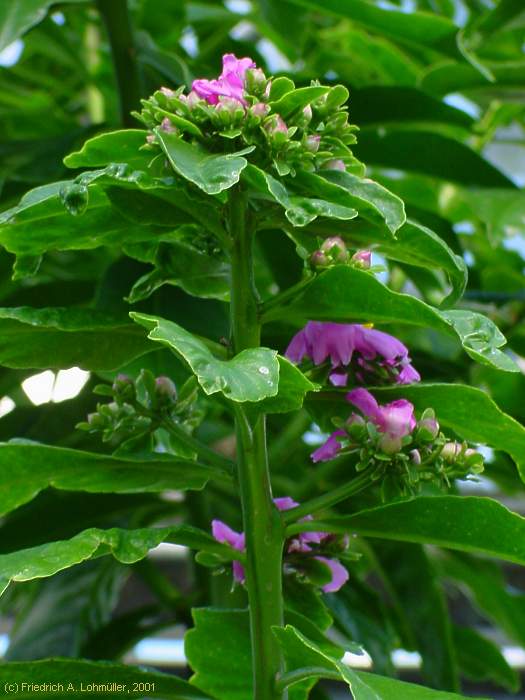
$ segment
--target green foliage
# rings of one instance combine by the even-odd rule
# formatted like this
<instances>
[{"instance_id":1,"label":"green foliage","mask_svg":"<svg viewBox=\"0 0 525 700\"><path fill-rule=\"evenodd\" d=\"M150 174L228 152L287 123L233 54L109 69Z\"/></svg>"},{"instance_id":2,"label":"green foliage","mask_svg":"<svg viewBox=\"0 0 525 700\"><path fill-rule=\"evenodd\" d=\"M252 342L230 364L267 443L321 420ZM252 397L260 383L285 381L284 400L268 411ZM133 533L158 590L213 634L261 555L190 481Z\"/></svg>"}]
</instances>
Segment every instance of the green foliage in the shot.
<instances>
[{"instance_id":1,"label":"green foliage","mask_svg":"<svg viewBox=\"0 0 525 700\"><path fill-rule=\"evenodd\" d=\"M81 697L80 683L124 683L134 698L264 700L329 698L335 680L356 700L450 700L477 694L472 683L488 682L516 693L520 682L493 639L525 645L524 519L503 503L519 504L525 479L523 269L525 256L523 3L518 0L382 2L378 0L252 0L245 15L239 3L75 0L2 0L0 9L0 184L0 549L1 617L13 622L0 684L18 684L17 696L34 697L23 682L73 684L75 688L43 696ZM191 681L118 662L136 642L174 623L183 627ZM291 337L309 322L370 326L403 342L390 358L375 347L345 346L335 329L287 352ZM219 73L220 55L251 56L257 65L216 101L190 91L193 79L233 80ZM422 686L397 681L391 653L400 648L420 652ZM54 400L36 406L26 380L42 370L56 370ZM89 380L74 398L59 402L60 371L74 367L90 372ZM375 418L344 399L369 376L379 385L367 387L380 405ZM148 552L164 541L186 547L167 577ZM400 459L411 483L424 483L421 495L406 499L391 488ZM337 459L310 460L319 429L335 435ZM341 660L344 652L364 649L372 658L374 674L358 672ZM482 446L491 497L471 495L482 466ZM412 404L419 422L415 430L406 414L395 422L400 399ZM278 514L272 495L292 498L300 510ZM391 384L410 362L423 381ZM444 494L420 475L437 469ZM330 589L334 570L349 581ZM135 598L137 578L149 602ZM122 691L111 690L91 697L122 697Z\"/></svg>"}]
</instances>

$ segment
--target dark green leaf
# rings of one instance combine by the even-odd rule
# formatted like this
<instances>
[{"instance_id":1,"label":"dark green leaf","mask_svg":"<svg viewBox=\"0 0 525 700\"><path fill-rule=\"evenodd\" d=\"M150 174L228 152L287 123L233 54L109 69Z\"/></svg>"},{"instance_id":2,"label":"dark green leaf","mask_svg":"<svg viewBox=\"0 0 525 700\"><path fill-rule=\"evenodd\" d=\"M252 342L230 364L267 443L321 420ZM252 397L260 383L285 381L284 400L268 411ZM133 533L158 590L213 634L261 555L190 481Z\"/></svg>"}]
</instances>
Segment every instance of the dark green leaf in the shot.
<instances>
[{"instance_id":1,"label":"dark green leaf","mask_svg":"<svg viewBox=\"0 0 525 700\"><path fill-rule=\"evenodd\" d=\"M54 4L54 0L4 0L0 5L0 52L8 46L32 27L42 21L45 17L50 6ZM82 2L85 0L65 0L65 2Z\"/></svg>"},{"instance_id":2,"label":"dark green leaf","mask_svg":"<svg viewBox=\"0 0 525 700\"><path fill-rule=\"evenodd\" d=\"M248 147L240 151L223 155L211 154L198 146L189 144L176 135L157 129L156 135L169 161L176 172L184 178L194 184L209 195L215 195L231 187L239 181L241 171L245 168L248 162L243 156L254 150L254 146Z\"/></svg>"},{"instance_id":3,"label":"dark green leaf","mask_svg":"<svg viewBox=\"0 0 525 700\"><path fill-rule=\"evenodd\" d=\"M0 514L4 514L31 500L41 491L49 487L72 491L85 491L93 493L128 493L159 492L170 489L202 489L210 478L217 474L213 470L192 461L175 459L166 455L157 455L154 460L119 459L106 455L44 445L4 443L0 445Z\"/></svg>"},{"instance_id":4,"label":"dark green leaf","mask_svg":"<svg viewBox=\"0 0 525 700\"><path fill-rule=\"evenodd\" d=\"M463 675L472 680L478 681L491 681L514 693L518 691L520 684L519 674L510 667L497 645L473 629L454 625L453 634L459 664Z\"/></svg>"},{"instance_id":5,"label":"dark green leaf","mask_svg":"<svg viewBox=\"0 0 525 700\"><path fill-rule=\"evenodd\" d=\"M149 338L168 346L184 359L195 374L205 393L212 394L220 391L233 401L256 401L278 395L279 366L277 352L266 348L260 348L244 350L230 360L217 359L203 342L173 322L139 313L131 312L131 317L138 323L149 329Z\"/></svg>"}]
</instances>

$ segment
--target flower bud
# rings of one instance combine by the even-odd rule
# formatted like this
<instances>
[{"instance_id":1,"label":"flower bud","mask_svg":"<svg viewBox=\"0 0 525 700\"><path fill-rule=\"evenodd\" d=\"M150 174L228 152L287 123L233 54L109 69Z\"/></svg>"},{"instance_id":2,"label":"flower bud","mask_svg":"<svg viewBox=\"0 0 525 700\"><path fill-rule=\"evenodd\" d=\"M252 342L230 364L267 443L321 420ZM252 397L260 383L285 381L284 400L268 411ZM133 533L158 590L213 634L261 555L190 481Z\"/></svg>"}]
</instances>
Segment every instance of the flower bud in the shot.
<instances>
[{"instance_id":1,"label":"flower bud","mask_svg":"<svg viewBox=\"0 0 525 700\"><path fill-rule=\"evenodd\" d=\"M306 137L304 143L306 150L312 153L316 153L318 151L321 138L321 136L316 134L314 135L310 135Z\"/></svg>"},{"instance_id":2,"label":"flower bud","mask_svg":"<svg viewBox=\"0 0 525 700\"><path fill-rule=\"evenodd\" d=\"M265 117L269 112L270 108L268 104L262 102L258 102L253 105L250 109L251 115L261 118Z\"/></svg>"},{"instance_id":3,"label":"flower bud","mask_svg":"<svg viewBox=\"0 0 525 700\"><path fill-rule=\"evenodd\" d=\"M259 96L264 95L267 85L267 79L262 69L258 68L251 68L246 71L245 76L245 89L248 94Z\"/></svg>"},{"instance_id":4,"label":"flower bud","mask_svg":"<svg viewBox=\"0 0 525 700\"><path fill-rule=\"evenodd\" d=\"M350 437L356 442L359 442L367 435L366 422L362 416L353 413L349 418L345 426L345 428Z\"/></svg>"},{"instance_id":5,"label":"flower bud","mask_svg":"<svg viewBox=\"0 0 525 700\"><path fill-rule=\"evenodd\" d=\"M307 123L311 121L313 114L312 109L310 105L306 105L303 110L303 116Z\"/></svg>"},{"instance_id":6,"label":"flower bud","mask_svg":"<svg viewBox=\"0 0 525 700\"><path fill-rule=\"evenodd\" d=\"M343 171L346 171L346 167L344 161L341 159L333 159L326 162L323 166L324 169Z\"/></svg>"},{"instance_id":7,"label":"flower bud","mask_svg":"<svg viewBox=\"0 0 525 700\"><path fill-rule=\"evenodd\" d=\"M348 262L349 254L345 243L342 238L338 236L334 236L326 239L321 246L320 250L331 259L334 263L344 263Z\"/></svg>"},{"instance_id":8,"label":"flower bud","mask_svg":"<svg viewBox=\"0 0 525 700\"><path fill-rule=\"evenodd\" d=\"M409 452L411 459L412 463L418 466L421 464L421 455L419 451L420 450L414 449Z\"/></svg>"},{"instance_id":9,"label":"flower bud","mask_svg":"<svg viewBox=\"0 0 525 700\"><path fill-rule=\"evenodd\" d=\"M168 117L166 117L162 120L160 128L165 132L168 133L176 133L177 130L172 123Z\"/></svg>"},{"instance_id":10,"label":"flower bud","mask_svg":"<svg viewBox=\"0 0 525 700\"><path fill-rule=\"evenodd\" d=\"M311 266L315 269L329 267L332 261L320 250L316 250L310 257L310 262Z\"/></svg>"},{"instance_id":11,"label":"flower bud","mask_svg":"<svg viewBox=\"0 0 525 700\"><path fill-rule=\"evenodd\" d=\"M480 473L484 471L484 461L483 456L474 449L468 448L465 452L465 465L472 473L476 474Z\"/></svg>"},{"instance_id":12,"label":"flower bud","mask_svg":"<svg viewBox=\"0 0 525 700\"><path fill-rule=\"evenodd\" d=\"M170 403L174 403L177 398L177 391L176 386L170 378L166 376L160 376L155 379L155 391L158 398L162 400L165 400Z\"/></svg>"},{"instance_id":13,"label":"flower bud","mask_svg":"<svg viewBox=\"0 0 525 700\"><path fill-rule=\"evenodd\" d=\"M87 415L87 421L90 426L94 429L102 429L106 426L107 422L104 417L97 412L94 412Z\"/></svg>"},{"instance_id":14,"label":"flower bud","mask_svg":"<svg viewBox=\"0 0 525 700\"><path fill-rule=\"evenodd\" d=\"M270 116L264 125L265 130L271 143L278 147L283 145L288 139L288 127L282 118L278 115L275 114Z\"/></svg>"},{"instance_id":15,"label":"flower bud","mask_svg":"<svg viewBox=\"0 0 525 700\"><path fill-rule=\"evenodd\" d=\"M416 436L419 439L425 442L430 442L434 440L437 436L439 432L439 424L435 418L431 417L423 418L418 422L418 428Z\"/></svg>"},{"instance_id":16,"label":"flower bud","mask_svg":"<svg viewBox=\"0 0 525 700\"><path fill-rule=\"evenodd\" d=\"M400 437L396 437L391 435L387 433L383 433L378 442L378 446L381 451L388 455L396 453L400 451L402 447L402 441Z\"/></svg>"},{"instance_id":17,"label":"flower bud","mask_svg":"<svg viewBox=\"0 0 525 700\"><path fill-rule=\"evenodd\" d=\"M117 400L130 402L134 400L136 395L134 381L127 375L120 373L114 380L112 387L113 395Z\"/></svg>"},{"instance_id":18,"label":"flower bud","mask_svg":"<svg viewBox=\"0 0 525 700\"><path fill-rule=\"evenodd\" d=\"M361 250L363 251L358 251L352 256L351 261L353 267L360 269L369 269L371 266L371 251L367 250Z\"/></svg>"},{"instance_id":19,"label":"flower bud","mask_svg":"<svg viewBox=\"0 0 525 700\"><path fill-rule=\"evenodd\" d=\"M454 462L461 451L461 445L457 442L447 442L444 446L440 454L446 462L450 463Z\"/></svg>"},{"instance_id":20,"label":"flower bud","mask_svg":"<svg viewBox=\"0 0 525 700\"><path fill-rule=\"evenodd\" d=\"M171 98L175 96L175 91L174 91L169 88L165 87L161 87L160 90L164 96L168 97L166 98Z\"/></svg>"}]
</instances>

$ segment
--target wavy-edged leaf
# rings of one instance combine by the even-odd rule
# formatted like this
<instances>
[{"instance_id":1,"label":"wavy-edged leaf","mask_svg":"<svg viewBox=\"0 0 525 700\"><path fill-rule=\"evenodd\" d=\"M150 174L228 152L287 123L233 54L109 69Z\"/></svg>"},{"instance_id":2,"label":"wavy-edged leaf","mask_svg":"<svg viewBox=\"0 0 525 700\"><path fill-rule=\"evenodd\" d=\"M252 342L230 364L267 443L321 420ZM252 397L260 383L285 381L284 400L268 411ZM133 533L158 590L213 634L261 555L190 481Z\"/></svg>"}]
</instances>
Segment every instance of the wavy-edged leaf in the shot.
<instances>
[{"instance_id":1,"label":"wavy-edged leaf","mask_svg":"<svg viewBox=\"0 0 525 700\"><path fill-rule=\"evenodd\" d=\"M209 195L215 195L231 187L239 181L241 171L247 166L248 162L243 156L253 151L255 147L251 146L234 153L230 153L222 155L212 154L197 146L188 143L175 135L156 128L155 132L162 148L174 170L181 176L194 184Z\"/></svg>"},{"instance_id":2,"label":"wavy-edged leaf","mask_svg":"<svg viewBox=\"0 0 525 700\"><path fill-rule=\"evenodd\" d=\"M318 531L338 533L356 533L363 536L392 540L429 544L469 552L476 552L525 566L525 518L511 511L494 499L479 497L442 496L422 496L415 499L393 503L361 511L353 515L299 523L291 526L290 533L302 531Z\"/></svg>"},{"instance_id":3,"label":"wavy-edged leaf","mask_svg":"<svg viewBox=\"0 0 525 700\"><path fill-rule=\"evenodd\" d=\"M336 266L320 274L288 303L269 310L263 317L264 322L280 320L297 324L305 323L310 320L344 322L355 321L410 324L435 329L447 333L456 333L467 353L476 361L507 371L519 371L514 362L499 349L505 343L505 339L491 320L477 313L465 311L442 312L412 296L394 292L380 282L368 272L345 266Z\"/></svg>"},{"instance_id":4,"label":"wavy-edged leaf","mask_svg":"<svg viewBox=\"0 0 525 700\"><path fill-rule=\"evenodd\" d=\"M278 392L275 396L263 399L254 406L254 410L258 412L269 413L286 413L292 411L298 410L302 407L306 394L313 391L318 391L320 387L316 384L311 382L297 367L284 357L278 355L279 369L279 377Z\"/></svg>"},{"instance_id":5,"label":"wavy-edged leaf","mask_svg":"<svg viewBox=\"0 0 525 700\"><path fill-rule=\"evenodd\" d=\"M300 682L306 692L320 678L328 678L346 683L354 700L460 700L461 696L454 693L443 692L369 673L356 672L337 658L330 655L292 626L288 625L283 628L274 628L274 632L281 646L289 675L290 687L294 687L295 683Z\"/></svg>"},{"instance_id":6,"label":"wavy-edged leaf","mask_svg":"<svg viewBox=\"0 0 525 700\"><path fill-rule=\"evenodd\" d=\"M241 556L240 553L226 545L218 543L210 534L190 526L180 525L175 527L130 529L114 528L107 529L91 528L83 531L68 540L52 542L22 550L0 555L0 592L4 592L11 582L16 581L20 582L47 577L92 558L110 554L121 563L128 564L134 563L145 557L150 550L163 542L173 543L212 553L227 561Z\"/></svg>"},{"instance_id":7,"label":"wavy-edged leaf","mask_svg":"<svg viewBox=\"0 0 525 700\"><path fill-rule=\"evenodd\" d=\"M0 516L31 500L41 491L49 487L64 490L97 493L155 493L167 490L201 490L208 480L218 474L212 469L189 460L176 459L167 455L158 455L156 459L145 461L112 457L107 455L45 445L34 444L2 443L0 447Z\"/></svg>"},{"instance_id":8,"label":"wavy-edged leaf","mask_svg":"<svg viewBox=\"0 0 525 700\"><path fill-rule=\"evenodd\" d=\"M298 183L305 190L326 200L350 208L354 208L365 218L375 224L379 223L386 225L387 229L393 234L406 222L406 216L403 201L396 195L390 192L381 185L368 178L361 178L350 173L332 170L325 170L319 174L303 172L298 173L294 181Z\"/></svg>"},{"instance_id":9,"label":"wavy-edged leaf","mask_svg":"<svg viewBox=\"0 0 525 700\"><path fill-rule=\"evenodd\" d=\"M222 360L215 357L202 340L193 335L174 322L140 313L132 312L130 315L136 322L149 330L148 337L169 347L184 359L195 374L205 393L209 395L220 391L229 399L240 402L249 401L255 402L268 397L276 396L278 392L279 364L276 351L265 348L246 349L229 360Z\"/></svg>"},{"instance_id":10,"label":"wavy-edged leaf","mask_svg":"<svg viewBox=\"0 0 525 700\"><path fill-rule=\"evenodd\" d=\"M320 217L347 220L355 218L358 214L357 210L352 206L320 198L312 198L295 194L287 189L283 183L268 173L249 163L243 176L249 185L283 207L287 219L295 227L303 227Z\"/></svg>"},{"instance_id":11,"label":"wavy-edged leaf","mask_svg":"<svg viewBox=\"0 0 525 700\"><path fill-rule=\"evenodd\" d=\"M79 700L89 695L96 700L104 698L122 699L123 695L138 700L144 696L144 690L134 690L135 684L140 688L147 688L148 697L163 700L211 700L209 696L175 675L164 674L156 671L148 671L129 665L101 662L95 662L73 659L46 659L32 662L11 662L0 666L2 683L19 687L15 695L22 700L32 700L36 692L30 688L33 682L43 688L37 694L42 698L75 698ZM91 684L109 685L109 689L100 694L85 691Z\"/></svg>"},{"instance_id":12,"label":"wavy-edged leaf","mask_svg":"<svg viewBox=\"0 0 525 700\"><path fill-rule=\"evenodd\" d=\"M69 368L75 366L88 370L109 370L116 369L156 348L137 327L118 316L95 310L76 308L47 308L37 309L29 307L9 308L0 308L0 364L8 367L21 369L30 368Z\"/></svg>"},{"instance_id":13,"label":"wavy-edged leaf","mask_svg":"<svg viewBox=\"0 0 525 700\"><path fill-rule=\"evenodd\" d=\"M79 151L73 152L64 158L64 164L69 168L94 167L99 167L114 163L127 163L133 167L145 170L153 157L151 151L139 150L146 142L147 131L142 129L128 129L103 133L87 140Z\"/></svg>"}]
</instances>

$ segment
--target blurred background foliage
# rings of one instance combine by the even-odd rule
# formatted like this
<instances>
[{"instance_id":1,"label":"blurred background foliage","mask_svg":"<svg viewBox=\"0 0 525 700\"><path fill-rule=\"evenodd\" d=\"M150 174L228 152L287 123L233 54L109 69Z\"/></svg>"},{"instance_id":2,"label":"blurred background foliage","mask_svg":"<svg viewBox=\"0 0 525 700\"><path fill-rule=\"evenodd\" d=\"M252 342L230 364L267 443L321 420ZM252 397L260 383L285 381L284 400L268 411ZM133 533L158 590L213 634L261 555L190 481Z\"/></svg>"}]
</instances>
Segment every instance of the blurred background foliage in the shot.
<instances>
[{"instance_id":1,"label":"blurred background foliage","mask_svg":"<svg viewBox=\"0 0 525 700\"><path fill-rule=\"evenodd\" d=\"M72 176L61 159L95 133L135 124L128 112L161 85L175 87L201 76L215 76L223 52L252 56L268 75L290 75L299 86L318 78L325 83L344 83L350 89L350 122L360 125L355 155L367 164L369 174L404 199L409 217L435 231L466 262L469 282L458 307L483 311L503 330L523 372L511 375L473 364L450 342L427 329L393 329L410 345L415 364L427 380L461 381L487 390L507 413L525 422L525 191L525 7L522 0L236 0L205 2L161 0L74 0L56 3L51 0L4 0L0 5L0 207L7 210L29 189ZM26 623L32 600L15 591L8 600L20 613L9 658L36 658L55 654L95 656L102 643L105 658L117 657L135 641L161 625L166 605L187 621L189 612L176 601L162 600L162 586L145 563L138 574L157 594L156 602L112 615L125 577L119 564L105 562L104 567L92 564L25 588L42 592L38 625ZM124 317L130 306L124 301L135 281L151 267L110 246L88 250L48 252L39 267L34 260L20 258L12 280L12 255L0 252L0 306L92 307ZM153 496L81 496L48 491L4 520L0 528L3 552L35 544L34 519L46 514L49 532L64 538L86 526L143 522L164 506ZM495 641L507 639L524 646L523 606L525 587L512 570L477 563L476 577L466 556L441 557L438 570L452 608L460 606L459 623L480 619L500 629ZM73 427L95 405L92 386L113 373L92 375L76 398L34 406L20 385L35 369L0 369L0 396L10 397L9 411L0 420L0 439L23 438L99 451L106 448ZM375 591L363 582L347 592L347 608L363 611L346 630L340 617L340 632L360 639L372 650L378 672L390 672L389 652L398 642L395 631L404 628L404 644L423 651L427 683L450 686L434 659L431 640L418 638L417 623L395 619L408 611L416 591L407 589L401 576L390 585L397 602L381 617ZM219 301L198 299L173 286L163 286L136 308L173 318L193 332L227 336L227 306ZM300 277L302 265L290 240L271 230L259 243L259 286L289 286ZM390 259L384 277L392 288L438 304L450 289L443 273ZM302 412L281 432L281 416L270 419L271 451L286 463L283 485L301 473L310 448L295 442L311 422ZM488 453L491 490L508 499L522 498L523 488L510 461L497 453ZM499 662L480 669L475 654L464 653L456 660L465 676L480 680L488 676L507 687L515 687L515 677ZM129 373L143 366L176 377L181 368L166 351L145 355ZM209 414L199 430L205 441L229 440L230 430L219 414ZM381 563L399 555L393 545L369 554L378 578L385 575ZM264 343L282 350L288 339L278 327L270 327ZM121 19L118 32L108 33L104 19L110 12ZM224 517L235 522L237 505L223 496ZM470 632L459 626L453 629L462 650L477 648L463 643ZM498 606L485 591L495 580L500 582ZM64 614L53 635L48 622L59 609ZM496 652L478 640L482 659ZM79 621L88 619L82 638L74 635ZM4 344L19 328L5 325ZM269 279L268 264L272 264L277 279Z\"/></svg>"}]
</instances>

